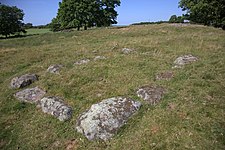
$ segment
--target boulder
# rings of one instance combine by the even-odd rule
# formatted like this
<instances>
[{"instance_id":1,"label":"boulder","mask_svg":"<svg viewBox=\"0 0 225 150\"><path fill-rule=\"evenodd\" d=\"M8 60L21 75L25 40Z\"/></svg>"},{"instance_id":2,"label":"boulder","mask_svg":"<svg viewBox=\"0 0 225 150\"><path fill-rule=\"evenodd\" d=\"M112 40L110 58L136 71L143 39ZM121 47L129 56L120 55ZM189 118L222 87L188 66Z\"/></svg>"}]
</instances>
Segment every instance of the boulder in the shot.
<instances>
[{"instance_id":1,"label":"boulder","mask_svg":"<svg viewBox=\"0 0 225 150\"><path fill-rule=\"evenodd\" d=\"M134 51L133 49L125 48L123 48L122 51L124 54L128 54Z\"/></svg>"},{"instance_id":2,"label":"boulder","mask_svg":"<svg viewBox=\"0 0 225 150\"><path fill-rule=\"evenodd\" d=\"M166 91L163 87L159 86L153 86L149 85L151 86L144 86L138 89L137 92L138 97L142 98L145 101L149 104L151 105L155 105L159 103L161 100Z\"/></svg>"},{"instance_id":3,"label":"boulder","mask_svg":"<svg viewBox=\"0 0 225 150\"><path fill-rule=\"evenodd\" d=\"M133 100L129 98L115 97L116 98L112 98L106 99L99 103L92 105L90 109L80 115L77 121L76 130L86 136L88 140L94 140L98 139L107 140L111 138L118 130L119 128L123 126L134 113L140 108L141 104L140 102L136 102Z\"/></svg>"},{"instance_id":4,"label":"boulder","mask_svg":"<svg viewBox=\"0 0 225 150\"><path fill-rule=\"evenodd\" d=\"M57 97L45 97L41 99L39 105L44 113L51 114L51 115L56 117L57 118L61 121L69 120L72 116L72 108L65 104L62 99L61 99Z\"/></svg>"},{"instance_id":5,"label":"boulder","mask_svg":"<svg viewBox=\"0 0 225 150\"><path fill-rule=\"evenodd\" d=\"M174 73L170 71L166 71L168 72L163 72L156 75L156 80L169 80L173 78L174 77Z\"/></svg>"},{"instance_id":6,"label":"boulder","mask_svg":"<svg viewBox=\"0 0 225 150\"><path fill-rule=\"evenodd\" d=\"M37 80L38 80L38 76L34 74L26 74L24 75L23 75L19 77L14 77L11 81L11 85L10 83L11 88L16 89L25 87L31 84Z\"/></svg>"},{"instance_id":7,"label":"boulder","mask_svg":"<svg viewBox=\"0 0 225 150\"><path fill-rule=\"evenodd\" d=\"M59 74L60 69L64 66L63 65L57 64L53 65L49 66L50 67L46 70L49 72L55 74Z\"/></svg>"},{"instance_id":8,"label":"boulder","mask_svg":"<svg viewBox=\"0 0 225 150\"><path fill-rule=\"evenodd\" d=\"M103 60L107 58L103 56L97 56L94 58L94 61L101 60Z\"/></svg>"},{"instance_id":9,"label":"boulder","mask_svg":"<svg viewBox=\"0 0 225 150\"><path fill-rule=\"evenodd\" d=\"M188 54L190 55L186 55L178 57L174 62L175 66L172 68L182 68L184 65L189 64L193 62L198 61L198 58L193 56L194 55Z\"/></svg>"},{"instance_id":10,"label":"boulder","mask_svg":"<svg viewBox=\"0 0 225 150\"><path fill-rule=\"evenodd\" d=\"M79 65L86 64L91 61L89 60L91 59L83 59L81 60L80 60L74 63L75 65Z\"/></svg>"},{"instance_id":11,"label":"boulder","mask_svg":"<svg viewBox=\"0 0 225 150\"><path fill-rule=\"evenodd\" d=\"M36 88L30 88L20 91L15 94L14 93L15 98L23 102L34 103L38 103L39 100L40 102L41 98L43 98L46 93L46 92L38 87L34 87Z\"/></svg>"}]
</instances>

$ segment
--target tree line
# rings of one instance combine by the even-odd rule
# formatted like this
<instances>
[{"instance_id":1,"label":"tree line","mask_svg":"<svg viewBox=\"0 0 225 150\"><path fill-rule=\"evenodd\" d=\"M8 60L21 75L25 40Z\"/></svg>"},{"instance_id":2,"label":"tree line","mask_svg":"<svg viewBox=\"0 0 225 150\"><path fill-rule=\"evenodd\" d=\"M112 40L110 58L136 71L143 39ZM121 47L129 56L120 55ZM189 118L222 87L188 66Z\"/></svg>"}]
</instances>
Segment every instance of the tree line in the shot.
<instances>
[{"instance_id":1,"label":"tree line","mask_svg":"<svg viewBox=\"0 0 225 150\"><path fill-rule=\"evenodd\" d=\"M59 4L58 12L56 17L52 19L52 22L46 26L42 27L50 27L52 31L58 31L66 29L76 28L77 30L90 28L96 26L96 27L109 26L117 23L116 19L117 19L118 14L115 8L121 5L121 0L63 0ZM182 16L178 16L174 15L169 19L168 23L183 23L185 19L190 21L190 23L195 23L202 24L210 26L219 27L225 30L225 0L180 0L179 7L186 13ZM24 14L22 10L14 6L11 7L0 3L0 35L8 36L13 34L22 32L25 33L27 28L34 27L31 23L24 24L23 21Z\"/></svg>"}]
</instances>

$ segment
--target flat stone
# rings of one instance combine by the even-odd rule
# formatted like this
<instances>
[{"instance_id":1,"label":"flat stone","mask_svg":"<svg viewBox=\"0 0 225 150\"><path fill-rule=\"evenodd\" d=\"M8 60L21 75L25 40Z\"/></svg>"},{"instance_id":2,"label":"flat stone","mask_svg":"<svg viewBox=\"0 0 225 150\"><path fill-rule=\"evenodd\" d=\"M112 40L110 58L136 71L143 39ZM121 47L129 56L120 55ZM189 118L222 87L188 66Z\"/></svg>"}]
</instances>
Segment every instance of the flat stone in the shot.
<instances>
[{"instance_id":1,"label":"flat stone","mask_svg":"<svg viewBox=\"0 0 225 150\"><path fill-rule=\"evenodd\" d=\"M136 102L129 98L116 97L112 98L106 99L99 103L92 105L90 109L81 114L78 119L76 127L77 131L81 133L85 136L90 140L95 140L99 139L106 140L110 139L118 130L118 129L122 127L135 112L140 108L141 104L140 102Z\"/></svg>"},{"instance_id":2,"label":"flat stone","mask_svg":"<svg viewBox=\"0 0 225 150\"><path fill-rule=\"evenodd\" d=\"M97 56L94 58L94 61L107 59L106 58L105 56Z\"/></svg>"},{"instance_id":3,"label":"flat stone","mask_svg":"<svg viewBox=\"0 0 225 150\"><path fill-rule=\"evenodd\" d=\"M75 65L79 65L86 64L91 61L89 60L91 59L83 59L81 60L80 60L74 63Z\"/></svg>"},{"instance_id":4,"label":"flat stone","mask_svg":"<svg viewBox=\"0 0 225 150\"><path fill-rule=\"evenodd\" d=\"M138 89L137 92L138 97L142 98L145 101L149 104L151 105L155 105L159 103L163 97L163 96L166 92L166 91L163 87L159 86L153 86L149 85L151 86L144 86Z\"/></svg>"},{"instance_id":5,"label":"flat stone","mask_svg":"<svg viewBox=\"0 0 225 150\"><path fill-rule=\"evenodd\" d=\"M174 76L173 72L169 71L165 72L163 72L159 74L156 75L156 80L169 80L173 78Z\"/></svg>"},{"instance_id":6,"label":"flat stone","mask_svg":"<svg viewBox=\"0 0 225 150\"><path fill-rule=\"evenodd\" d=\"M72 116L72 108L65 104L61 98L55 97L45 97L40 100L40 104L39 104L41 108L44 113L51 114L51 115L56 117L57 118L61 121L65 121L70 119Z\"/></svg>"},{"instance_id":7,"label":"flat stone","mask_svg":"<svg viewBox=\"0 0 225 150\"><path fill-rule=\"evenodd\" d=\"M189 64L193 62L198 61L198 58L190 54L188 55L186 55L178 57L174 62L175 66L172 67L174 68L182 68L184 65Z\"/></svg>"},{"instance_id":8,"label":"flat stone","mask_svg":"<svg viewBox=\"0 0 225 150\"><path fill-rule=\"evenodd\" d=\"M31 84L37 80L38 80L38 76L34 74L26 74L24 75L23 75L19 77L14 77L11 81L11 85L10 83L11 88L16 89L25 87Z\"/></svg>"},{"instance_id":9,"label":"flat stone","mask_svg":"<svg viewBox=\"0 0 225 150\"><path fill-rule=\"evenodd\" d=\"M15 95L14 93L15 98L23 102L34 103L39 103L37 102L41 100L41 98L43 98L46 93L45 91L37 87L33 88L31 88L25 89L16 93Z\"/></svg>"},{"instance_id":10,"label":"flat stone","mask_svg":"<svg viewBox=\"0 0 225 150\"><path fill-rule=\"evenodd\" d=\"M123 48L122 51L124 54L128 54L134 51L133 49L125 48Z\"/></svg>"},{"instance_id":11,"label":"flat stone","mask_svg":"<svg viewBox=\"0 0 225 150\"><path fill-rule=\"evenodd\" d=\"M63 66L64 65L57 64L53 65L49 66L50 67L46 70L49 72L55 74L59 74L60 70Z\"/></svg>"}]
</instances>

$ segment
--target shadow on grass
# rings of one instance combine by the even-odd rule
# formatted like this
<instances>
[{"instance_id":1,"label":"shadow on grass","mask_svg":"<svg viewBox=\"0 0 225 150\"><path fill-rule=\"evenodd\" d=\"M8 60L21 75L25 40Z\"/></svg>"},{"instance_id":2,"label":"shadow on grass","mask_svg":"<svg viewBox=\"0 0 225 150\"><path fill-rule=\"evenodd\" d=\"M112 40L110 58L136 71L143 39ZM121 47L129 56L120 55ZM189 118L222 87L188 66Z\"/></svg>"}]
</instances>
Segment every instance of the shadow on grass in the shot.
<instances>
[{"instance_id":1,"label":"shadow on grass","mask_svg":"<svg viewBox=\"0 0 225 150\"><path fill-rule=\"evenodd\" d=\"M40 35L38 34L29 34L27 35L17 35L5 37L0 37L0 39L9 39L20 38L31 37L29 36Z\"/></svg>"}]
</instances>

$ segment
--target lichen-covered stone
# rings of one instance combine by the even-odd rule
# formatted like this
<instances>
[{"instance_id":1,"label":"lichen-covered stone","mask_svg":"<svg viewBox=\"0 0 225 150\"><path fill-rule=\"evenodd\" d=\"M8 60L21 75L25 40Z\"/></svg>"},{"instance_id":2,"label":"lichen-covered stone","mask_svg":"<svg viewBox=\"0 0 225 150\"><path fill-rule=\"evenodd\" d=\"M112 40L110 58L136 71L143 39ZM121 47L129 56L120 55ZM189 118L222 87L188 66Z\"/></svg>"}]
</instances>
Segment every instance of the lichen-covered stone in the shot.
<instances>
[{"instance_id":1,"label":"lichen-covered stone","mask_svg":"<svg viewBox=\"0 0 225 150\"><path fill-rule=\"evenodd\" d=\"M161 100L166 91L163 87L159 86L146 86L139 88L137 91L137 95L149 104L151 105L155 105L159 103Z\"/></svg>"},{"instance_id":2,"label":"lichen-covered stone","mask_svg":"<svg viewBox=\"0 0 225 150\"><path fill-rule=\"evenodd\" d=\"M14 77L11 81L11 85L10 83L11 88L16 89L25 87L31 84L37 80L38 80L38 76L34 74L26 74L24 75L23 75L19 77Z\"/></svg>"},{"instance_id":3,"label":"lichen-covered stone","mask_svg":"<svg viewBox=\"0 0 225 150\"><path fill-rule=\"evenodd\" d=\"M134 51L133 49L125 48L123 48L122 51L124 54L128 54Z\"/></svg>"},{"instance_id":4,"label":"lichen-covered stone","mask_svg":"<svg viewBox=\"0 0 225 150\"><path fill-rule=\"evenodd\" d=\"M136 102L133 100L129 98L115 97L117 98L112 98L106 99L99 103L92 105L90 109L80 115L77 121L77 125L76 127L77 131L85 135L89 140L93 140L98 139L107 140L111 138L118 130L121 127L126 123L129 118L130 117L140 108L141 104L140 102Z\"/></svg>"},{"instance_id":5,"label":"lichen-covered stone","mask_svg":"<svg viewBox=\"0 0 225 150\"><path fill-rule=\"evenodd\" d=\"M15 95L14 93L15 98L23 102L34 103L39 103L37 102L41 100L41 98L43 98L46 93L46 92L38 87L34 87L36 88L31 88L25 89L16 93Z\"/></svg>"},{"instance_id":6,"label":"lichen-covered stone","mask_svg":"<svg viewBox=\"0 0 225 150\"><path fill-rule=\"evenodd\" d=\"M65 104L62 99L61 99L57 97L45 97L40 100L40 104L39 104L41 108L44 113L50 114L54 116L60 120L61 121L69 120L72 116L72 108Z\"/></svg>"},{"instance_id":7,"label":"lichen-covered stone","mask_svg":"<svg viewBox=\"0 0 225 150\"><path fill-rule=\"evenodd\" d=\"M156 80L169 80L173 78L174 77L174 73L170 71L166 71L168 72L163 72L156 75Z\"/></svg>"},{"instance_id":8,"label":"lichen-covered stone","mask_svg":"<svg viewBox=\"0 0 225 150\"><path fill-rule=\"evenodd\" d=\"M49 72L55 74L59 74L60 70L63 66L64 65L57 64L53 65L49 66L50 67L46 70Z\"/></svg>"},{"instance_id":9,"label":"lichen-covered stone","mask_svg":"<svg viewBox=\"0 0 225 150\"><path fill-rule=\"evenodd\" d=\"M74 63L75 65L79 65L86 64L91 61L89 60L91 59L83 59L81 60L80 60Z\"/></svg>"},{"instance_id":10,"label":"lichen-covered stone","mask_svg":"<svg viewBox=\"0 0 225 150\"><path fill-rule=\"evenodd\" d=\"M107 59L106 58L105 56L97 56L94 58L94 61Z\"/></svg>"},{"instance_id":11,"label":"lichen-covered stone","mask_svg":"<svg viewBox=\"0 0 225 150\"><path fill-rule=\"evenodd\" d=\"M190 55L186 55L178 57L174 62L175 66L172 67L175 68L182 68L184 65L189 64L193 62L198 61L198 58L193 56L194 55L188 54Z\"/></svg>"}]
</instances>

